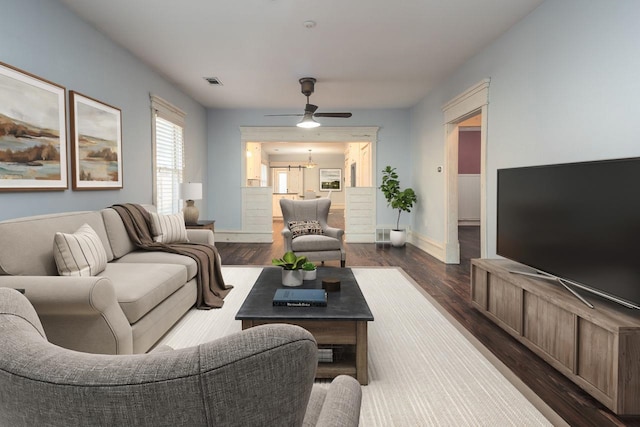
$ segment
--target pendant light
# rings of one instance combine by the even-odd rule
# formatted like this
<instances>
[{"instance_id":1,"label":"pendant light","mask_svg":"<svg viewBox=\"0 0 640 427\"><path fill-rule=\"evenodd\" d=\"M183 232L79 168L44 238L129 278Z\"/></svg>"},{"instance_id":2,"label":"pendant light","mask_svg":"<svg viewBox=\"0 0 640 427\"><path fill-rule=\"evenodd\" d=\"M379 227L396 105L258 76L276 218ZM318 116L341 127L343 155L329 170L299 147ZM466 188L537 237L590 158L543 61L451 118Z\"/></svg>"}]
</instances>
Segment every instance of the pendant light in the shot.
<instances>
[{"instance_id":1,"label":"pendant light","mask_svg":"<svg viewBox=\"0 0 640 427\"><path fill-rule=\"evenodd\" d=\"M312 169L310 168L314 168L318 165L312 161L311 151L313 150L309 149L309 156L308 161L305 166L307 168Z\"/></svg>"}]
</instances>

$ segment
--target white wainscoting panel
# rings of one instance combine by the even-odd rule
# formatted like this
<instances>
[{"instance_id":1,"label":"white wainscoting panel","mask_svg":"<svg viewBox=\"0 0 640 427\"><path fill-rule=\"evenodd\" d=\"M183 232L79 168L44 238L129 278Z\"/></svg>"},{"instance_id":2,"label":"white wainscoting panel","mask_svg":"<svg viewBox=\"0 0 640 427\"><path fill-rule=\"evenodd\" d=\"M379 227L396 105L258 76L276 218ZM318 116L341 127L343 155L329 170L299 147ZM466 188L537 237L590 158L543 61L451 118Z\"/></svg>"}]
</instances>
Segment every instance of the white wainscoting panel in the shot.
<instances>
[{"instance_id":1,"label":"white wainscoting panel","mask_svg":"<svg viewBox=\"0 0 640 427\"><path fill-rule=\"evenodd\" d=\"M481 215L480 190L480 174L458 174L458 215L459 223L468 224L479 223Z\"/></svg>"},{"instance_id":2,"label":"white wainscoting panel","mask_svg":"<svg viewBox=\"0 0 640 427\"><path fill-rule=\"evenodd\" d=\"M376 198L376 187L346 187L345 234L345 241L353 243L375 243L376 220L375 218L376 212L375 208Z\"/></svg>"},{"instance_id":3,"label":"white wainscoting panel","mask_svg":"<svg viewBox=\"0 0 640 427\"><path fill-rule=\"evenodd\" d=\"M242 187L242 202L243 220L242 222L243 232L267 233L272 234L272 189L269 187Z\"/></svg>"}]
</instances>

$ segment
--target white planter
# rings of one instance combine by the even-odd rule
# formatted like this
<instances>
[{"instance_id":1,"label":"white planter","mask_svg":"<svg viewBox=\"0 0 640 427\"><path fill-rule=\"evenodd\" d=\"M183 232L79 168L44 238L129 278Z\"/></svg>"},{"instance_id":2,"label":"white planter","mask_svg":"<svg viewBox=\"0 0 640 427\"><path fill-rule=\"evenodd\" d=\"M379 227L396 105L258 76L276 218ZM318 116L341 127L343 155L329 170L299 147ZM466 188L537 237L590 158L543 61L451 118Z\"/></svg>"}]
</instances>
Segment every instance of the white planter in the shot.
<instances>
[{"instance_id":1,"label":"white planter","mask_svg":"<svg viewBox=\"0 0 640 427\"><path fill-rule=\"evenodd\" d=\"M282 269L282 283L284 286L293 287L302 285L303 277L302 270L288 270Z\"/></svg>"},{"instance_id":2,"label":"white planter","mask_svg":"<svg viewBox=\"0 0 640 427\"><path fill-rule=\"evenodd\" d=\"M391 230L390 233L390 237L391 245L395 247L401 247L405 245L406 241L406 230Z\"/></svg>"},{"instance_id":3,"label":"white planter","mask_svg":"<svg viewBox=\"0 0 640 427\"><path fill-rule=\"evenodd\" d=\"M307 281L308 280L316 280L317 274L317 269L309 271L305 270L301 270L303 271L303 280Z\"/></svg>"}]
</instances>

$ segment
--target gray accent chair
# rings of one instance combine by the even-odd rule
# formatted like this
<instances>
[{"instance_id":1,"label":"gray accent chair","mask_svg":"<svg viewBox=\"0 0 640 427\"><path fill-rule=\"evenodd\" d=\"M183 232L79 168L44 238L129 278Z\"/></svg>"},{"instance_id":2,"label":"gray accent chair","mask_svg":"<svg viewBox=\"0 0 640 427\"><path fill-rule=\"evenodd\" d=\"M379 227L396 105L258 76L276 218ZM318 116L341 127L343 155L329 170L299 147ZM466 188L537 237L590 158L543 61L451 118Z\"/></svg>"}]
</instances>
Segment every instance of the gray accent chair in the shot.
<instances>
[{"instance_id":1,"label":"gray accent chair","mask_svg":"<svg viewBox=\"0 0 640 427\"><path fill-rule=\"evenodd\" d=\"M293 251L299 256L305 256L311 261L317 261L340 260L342 268L346 264L346 253L343 246L344 230L328 226L327 221L331 204L331 200L327 198L319 198L312 200L300 200L280 199L280 205L283 216L284 227L281 233L284 239L285 251ZM325 233L321 235L304 235L294 238L288 224L292 221L307 221L316 219Z\"/></svg>"},{"instance_id":2,"label":"gray accent chair","mask_svg":"<svg viewBox=\"0 0 640 427\"><path fill-rule=\"evenodd\" d=\"M141 355L99 355L68 350L48 342L37 314L27 299L15 289L0 288L0 426L7 426L243 426L358 426L361 398L360 385L351 377L339 376L328 386L313 384L317 362L317 347L313 336L304 329L290 325L260 326L194 347L176 350L164 349Z\"/></svg>"}]
</instances>

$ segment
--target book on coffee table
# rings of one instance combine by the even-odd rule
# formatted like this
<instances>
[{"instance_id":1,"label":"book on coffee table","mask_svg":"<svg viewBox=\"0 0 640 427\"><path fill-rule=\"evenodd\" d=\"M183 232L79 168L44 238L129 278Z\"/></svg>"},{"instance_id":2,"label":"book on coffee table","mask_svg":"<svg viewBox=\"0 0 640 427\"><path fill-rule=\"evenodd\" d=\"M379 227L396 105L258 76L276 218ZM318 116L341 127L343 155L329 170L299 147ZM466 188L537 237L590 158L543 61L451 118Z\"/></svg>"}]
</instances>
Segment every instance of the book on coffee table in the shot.
<instances>
[{"instance_id":1,"label":"book on coffee table","mask_svg":"<svg viewBox=\"0 0 640 427\"><path fill-rule=\"evenodd\" d=\"M327 304L327 298L326 291L322 289L277 289L273 298L273 306L302 307L325 307Z\"/></svg>"}]
</instances>

